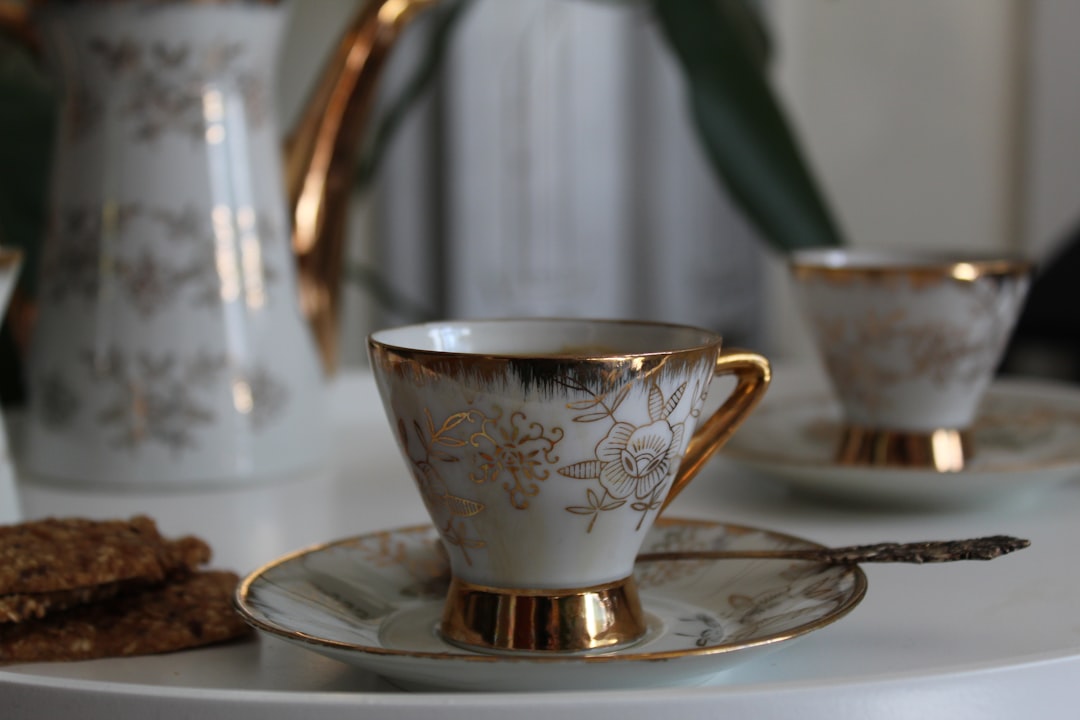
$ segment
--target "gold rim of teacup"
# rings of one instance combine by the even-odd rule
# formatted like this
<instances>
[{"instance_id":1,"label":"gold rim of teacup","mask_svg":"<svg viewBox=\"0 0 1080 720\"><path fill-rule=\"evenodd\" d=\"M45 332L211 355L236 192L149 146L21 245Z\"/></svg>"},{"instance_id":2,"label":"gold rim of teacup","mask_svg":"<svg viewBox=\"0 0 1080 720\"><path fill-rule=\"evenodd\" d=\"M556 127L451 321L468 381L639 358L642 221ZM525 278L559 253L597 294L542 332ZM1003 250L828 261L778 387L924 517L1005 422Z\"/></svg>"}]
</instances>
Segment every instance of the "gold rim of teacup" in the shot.
<instances>
[{"instance_id":1,"label":"gold rim of teacup","mask_svg":"<svg viewBox=\"0 0 1080 720\"><path fill-rule=\"evenodd\" d=\"M380 349L421 357L425 356L438 357L456 356L513 361L527 357L532 361L586 361L590 362L621 361L631 358L644 357L663 357L668 355L709 351L722 344L722 336L710 330L690 325L655 321L588 318L548 317L508 317L484 319L454 319L408 326L389 328L372 333L369 337L369 342ZM632 328L650 328L698 334L702 338L701 342L648 351L621 351L583 344L567 347L559 351L538 353L520 352L497 352L431 349L393 342L383 338L395 333L420 327L457 326L495 326L500 324L533 324L538 325L570 324Z\"/></svg>"},{"instance_id":2,"label":"gold rim of teacup","mask_svg":"<svg viewBox=\"0 0 1080 720\"><path fill-rule=\"evenodd\" d=\"M688 366L698 365L720 351L723 343L722 336L712 331L688 325L649 321L579 318L538 317L534 318L498 318L474 320L450 320L386 329L372 333L368 338L372 363L390 373L412 375L419 382L429 375L495 379L504 376L510 367L512 374L526 381L528 387L553 388L561 386L566 378L600 378L602 387L591 388L599 393L623 386L631 377L639 377L655 371L681 372ZM500 324L571 325L661 329L695 336L696 342L680 344L671 343L659 349L639 351L627 348L608 348L593 344L569 344L557 350L540 353L425 348L391 339L395 334L423 327L447 327L464 326L493 328ZM603 367L604 373L595 374L596 367Z\"/></svg>"},{"instance_id":3,"label":"gold rim of teacup","mask_svg":"<svg viewBox=\"0 0 1080 720\"><path fill-rule=\"evenodd\" d=\"M636 584L632 577L583 589L505 589L473 584L453 576L447 595L439 630L440 635L449 643L473 650L492 652L580 653L612 650L627 646L645 635L647 627Z\"/></svg>"},{"instance_id":4,"label":"gold rim of teacup","mask_svg":"<svg viewBox=\"0 0 1080 720\"><path fill-rule=\"evenodd\" d=\"M943 472L956 472L961 470L970 462L975 452L970 430L954 429L939 429L927 431L895 430L846 425L843 429L835 456L837 464L847 466L891 467L896 468L928 468Z\"/></svg>"},{"instance_id":5,"label":"gold rim of teacup","mask_svg":"<svg viewBox=\"0 0 1080 720\"><path fill-rule=\"evenodd\" d=\"M847 279L901 276L918 279L950 279L967 282L992 277L1015 277L1030 274L1034 264L1028 259L1016 256L989 256L966 253L862 251L814 249L793 252L789 264L790 270L797 279L815 278L841 280Z\"/></svg>"}]
</instances>

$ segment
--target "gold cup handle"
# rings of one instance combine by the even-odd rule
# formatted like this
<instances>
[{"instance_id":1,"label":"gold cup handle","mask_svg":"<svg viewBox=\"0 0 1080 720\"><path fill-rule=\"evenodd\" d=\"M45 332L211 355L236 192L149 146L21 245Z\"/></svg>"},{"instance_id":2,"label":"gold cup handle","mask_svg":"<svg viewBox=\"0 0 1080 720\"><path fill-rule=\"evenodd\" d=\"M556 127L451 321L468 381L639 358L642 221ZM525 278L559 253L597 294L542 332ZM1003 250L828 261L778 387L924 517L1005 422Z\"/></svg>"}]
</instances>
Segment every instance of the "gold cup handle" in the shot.
<instances>
[{"instance_id":1,"label":"gold cup handle","mask_svg":"<svg viewBox=\"0 0 1080 720\"><path fill-rule=\"evenodd\" d=\"M660 512L664 511L671 502L690 482L714 453L721 448L759 402L771 381L771 367L765 356L749 351L734 349L722 351L718 356L714 371L714 376L731 375L736 376L736 386L725 401L698 429L690 441L674 481Z\"/></svg>"}]
</instances>

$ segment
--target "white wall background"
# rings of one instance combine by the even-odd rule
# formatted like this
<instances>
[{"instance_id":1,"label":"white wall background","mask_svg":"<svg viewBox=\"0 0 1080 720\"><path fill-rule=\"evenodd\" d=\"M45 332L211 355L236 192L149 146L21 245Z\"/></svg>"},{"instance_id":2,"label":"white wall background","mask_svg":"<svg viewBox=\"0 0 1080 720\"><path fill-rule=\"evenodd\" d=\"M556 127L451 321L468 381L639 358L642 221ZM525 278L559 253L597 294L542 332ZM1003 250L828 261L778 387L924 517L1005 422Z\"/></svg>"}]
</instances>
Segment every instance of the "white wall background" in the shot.
<instances>
[{"instance_id":1,"label":"white wall background","mask_svg":"<svg viewBox=\"0 0 1080 720\"><path fill-rule=\"evenodd\" d=\"M1075 139L1080 122L1080 86L1073 77L1080 64L1080 2L1065 0L765 0L779 54L775 80L821 180L853 245L1018 248L1042 258L1080 217L1080 145ZM572 15L598 25L551 35L575 46L578 59L601 58L609 81L626 75L619 58L650 50L639 26L624 19L596 19L609 4L577 0L498 0L477 3L475 23L521 22L521 7L547 4L545 22L564 22ZM297 0L282 72L282 113L290 118L336 28L355 0ZM806 357L810 351L775 257L764 273L764 346L775 356ZM406 238L432 231L432 222L455 222L452 211L442 215L409 213L382 199L374 221L362 215L355 224L355 254L367 258L372 236L390 233ZM437 166L416 165L416 153L432 134L431 122L446 123L449 116L429 116L406 129L395 167L379 187L415 187L422 197ZM467 119L485 71L483 54L457 53L457 102L444 105L458 128ZM686 195L671 191L679 172L671 172L656 194L681 198L682 206L660 201L650 216L663 223L651 233L694 234L695 212L686 206ZM347 318L346 345L355 358L371 314L354 289ZM596 205L608 223L598 237L618 235L618 193L609 188L595 188ZM678 80L658 63L655 94L677 107ZM603 112L580 83L571 90L583 123ZM518 41L535 59L553 51L540 34ZM533 98L552 91L552 73L533 72ZM409 241L391 243L397 254L386 262L410 268ZM681 168L691 166L685 145L659 153ZM625 109L634 88L616 83L626 95L592 97ZM435 286L421 273L405 281L422 295ZM649 128L629 125L614 130L625 135L622 147ZM529 132L508 115L500 126L504 131ZM549 154L559 141L551 135L536 139ZM465 152L470 138L459 136L450 151ZM505 77L509 69L491 62L492 75ZM609 164L613 184L627 181ZM710 204L705 192L692 202ZM614 147L609 162L621 162ZM584 206L570 213L581 220ZM684 178L701 171L684 169Z\"/></svg>"},{"instance_id":2,"label":"white wall background","mask_svg":"<svg viewBox=\"0 0 1080 720\"><path fill-rule=\"evenodd\" d=\"M771 5L780 60L776 79L850 242L859 246L1019 249L1026 243L1019 231L1023 200L1019 175L1024 129L1022 125L1026 3L1015 0L773 0ZM774 267L769 276L769 319L781 353L802 356L810 351L798 313L791 306L785 274Z\"/></svg>"},{"instance_id":3,"label":"white wall background","mask_svg":"<svg viewBox=\"0 0 1080 720\"><path fill-rule=\"evenodd\" d=\"M757 312L761 305L759 243L752 237L705 161L684 107L680 75L645 5L545 0L478 1L460 26L448 60L441 101L443 153L441 169L445 223L437 242L445 249L447 314L457 316L528 315L629 317L690 323L719 329L734 343L761 342ZM389 195L402 195L406 185L386 185Z\"/></svg>"},{"instance_id":4,"label":"white wall background","mask_svg":"<svg viewBox=\"0 0 1080 720\"><path fill-rule=\"evenodd\" d=\"M1075 228L1080 218L1080 87L1077 76L1080 65L1080 4L1074 0L1039 0L1028 3L1027 42L1021 59L1023 87L1021 93L1023 112L1021 186L1021 234L1025 245L1041 257L1050 254L1066 233Z\"/></svg>"}]
</instances>

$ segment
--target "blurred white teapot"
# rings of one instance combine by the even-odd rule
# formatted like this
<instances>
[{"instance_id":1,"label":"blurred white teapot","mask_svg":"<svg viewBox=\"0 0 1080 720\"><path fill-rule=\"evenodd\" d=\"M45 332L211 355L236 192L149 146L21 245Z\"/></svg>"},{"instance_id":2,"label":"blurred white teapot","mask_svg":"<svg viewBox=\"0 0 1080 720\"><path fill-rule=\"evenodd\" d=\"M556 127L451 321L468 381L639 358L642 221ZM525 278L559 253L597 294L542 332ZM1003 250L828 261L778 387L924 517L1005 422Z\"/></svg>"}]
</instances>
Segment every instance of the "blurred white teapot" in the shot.
<instances>
[{"instance_id":1,"label":"blurred white teapot","mask_svg":"<svg viewBox=\"0 0 1080 720\"><path fill-rule=\"evenodd\" d=\"M401 25L422 2L367 2L343 38L288 145L284 174L280 138L273 114L277 50L286 15L278 2L127 1L37 3L33 23L61 74L64 101L54 162L50 226L43 250L39 287L39 313L28 360L29 405L23 463L29 477L79 484L190 485L285 476L319 464L325 455L324 374L334 363L335 315L346 199L351 182L353 153L372 97L373 77ZM304 312L316 329L324 360L322 366Z\"/></svg>"}]
</instances>

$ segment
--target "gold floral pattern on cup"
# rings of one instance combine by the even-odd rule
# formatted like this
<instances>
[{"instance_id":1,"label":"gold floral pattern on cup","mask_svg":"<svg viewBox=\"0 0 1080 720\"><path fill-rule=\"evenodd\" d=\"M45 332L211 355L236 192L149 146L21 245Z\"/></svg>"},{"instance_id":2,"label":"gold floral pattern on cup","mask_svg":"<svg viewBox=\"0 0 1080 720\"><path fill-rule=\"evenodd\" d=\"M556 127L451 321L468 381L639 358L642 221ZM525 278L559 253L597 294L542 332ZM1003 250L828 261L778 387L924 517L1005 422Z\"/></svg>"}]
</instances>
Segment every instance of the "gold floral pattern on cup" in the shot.
<instances>
[{"instance_id":1,"label":"gold floral pattern on cup","mask_svg":"<svg viewBox=\"0 0 1080 720\"><path fill-rule=\"evenodd\" d=\"M491 651L574 652L607 649L632 642L646 630L633 576L635 552L658 515L752 410L770 381L768 361L753 352L721 351L719 335L694 328L653 323L537 319L438 323L379 331L369 341L377 385L400 447L451 562L453 579L440 631L449 642ZM737 385L720 409L698 426L710 382L718 374L735 375Z\"/></svg>"}]
</instances>

